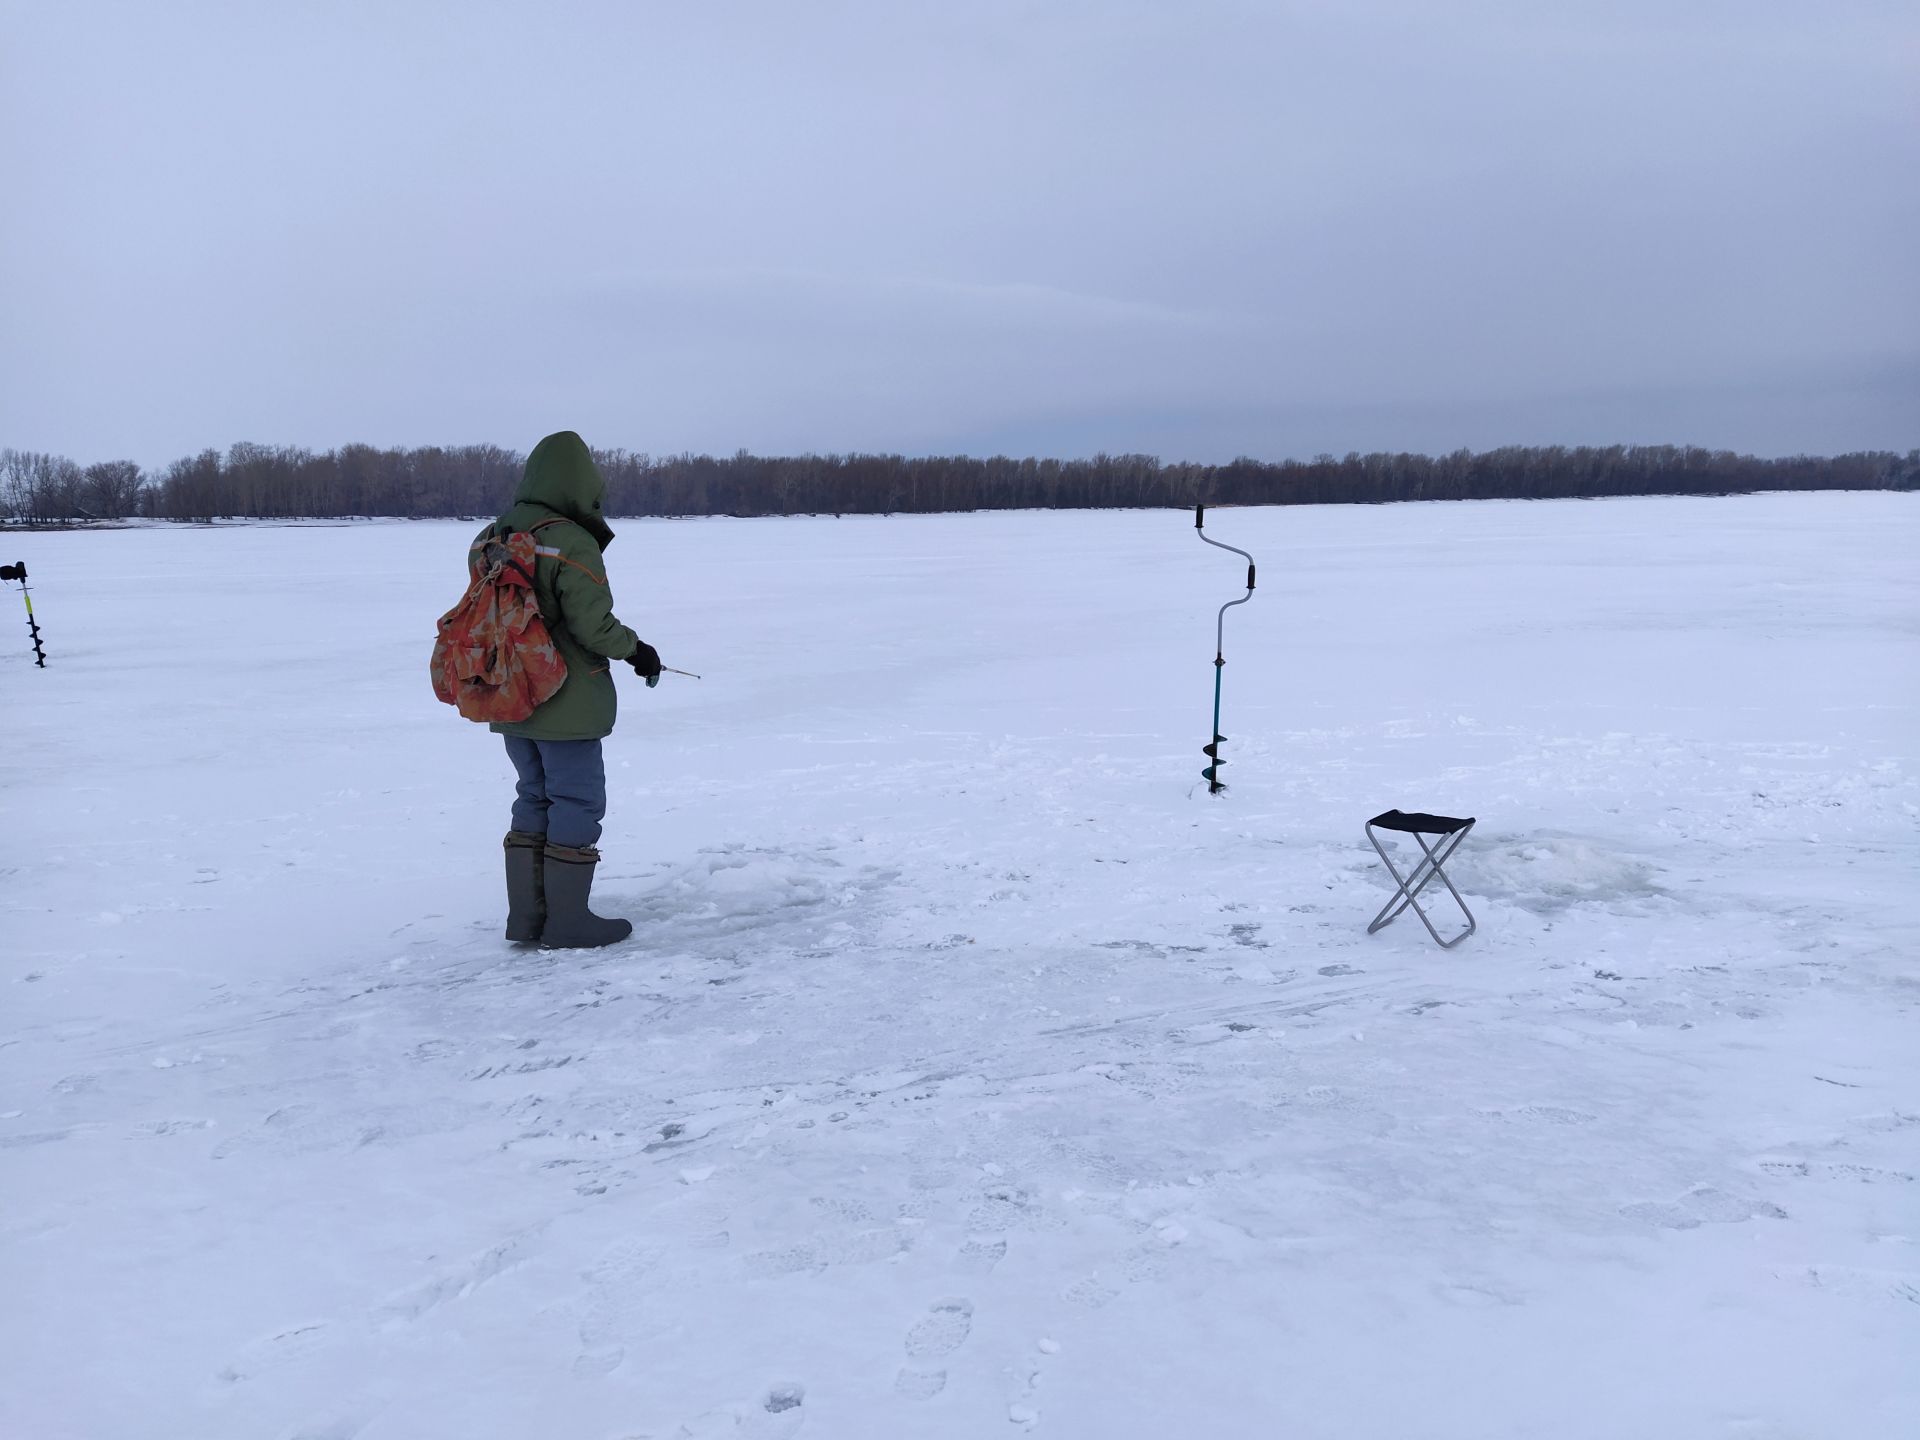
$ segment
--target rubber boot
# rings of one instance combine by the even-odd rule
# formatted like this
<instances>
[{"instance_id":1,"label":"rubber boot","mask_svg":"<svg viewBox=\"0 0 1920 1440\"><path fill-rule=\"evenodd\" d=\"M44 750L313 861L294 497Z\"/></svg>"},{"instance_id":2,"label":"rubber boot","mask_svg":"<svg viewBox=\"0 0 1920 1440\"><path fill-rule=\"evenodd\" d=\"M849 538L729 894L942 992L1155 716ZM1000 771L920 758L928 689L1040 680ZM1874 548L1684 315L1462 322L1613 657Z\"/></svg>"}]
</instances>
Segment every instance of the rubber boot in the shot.
<instances>
[{"instance_id":1,"label":"rubber boot","mask_svg":"<svg viewBox=\"0 0 1920 1440\"><path fill-rule=\"evenodd\" d=\"M506 939L518 943L533 943L541 940L546 916L546 906L543 881L545 838L543 834L514 830L504 837L505 867L509 910L506 927Z\"/></svg>"},{"instance_id":2,"label":"rubber boot","mask_svg":"<svg viewBox=\"0 0 1920 1440\"><path fill-rule=\"evenodd\" d=\"M610 945L626 939L632 932L632 924L625 919L597 917L588 905L593 876L601 855L594 847L566 847L549 843L545 848L545 890L548 914L540 942L546 948L589 948Z\"/></svg>"}]
</instances>

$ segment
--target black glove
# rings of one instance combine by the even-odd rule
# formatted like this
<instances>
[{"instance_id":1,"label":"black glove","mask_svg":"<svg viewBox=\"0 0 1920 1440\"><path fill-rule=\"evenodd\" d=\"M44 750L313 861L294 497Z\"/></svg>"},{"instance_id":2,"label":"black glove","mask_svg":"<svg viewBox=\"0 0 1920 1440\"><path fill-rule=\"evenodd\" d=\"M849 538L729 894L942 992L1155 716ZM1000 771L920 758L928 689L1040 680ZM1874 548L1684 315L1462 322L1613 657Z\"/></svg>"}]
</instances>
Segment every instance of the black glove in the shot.
<instances>
[{"instance_id":1,"label":"black glove","mask_svg":"<svg viewBox=\"0 0 1920 1440\"><path fill-rule=\"evenodd\" d=\"M657 686L662 669L662 663L658 652L650 645L641 640L632 656L627 659L638 675L645 679L649 689Z\"/></svg>"}]
</instances>

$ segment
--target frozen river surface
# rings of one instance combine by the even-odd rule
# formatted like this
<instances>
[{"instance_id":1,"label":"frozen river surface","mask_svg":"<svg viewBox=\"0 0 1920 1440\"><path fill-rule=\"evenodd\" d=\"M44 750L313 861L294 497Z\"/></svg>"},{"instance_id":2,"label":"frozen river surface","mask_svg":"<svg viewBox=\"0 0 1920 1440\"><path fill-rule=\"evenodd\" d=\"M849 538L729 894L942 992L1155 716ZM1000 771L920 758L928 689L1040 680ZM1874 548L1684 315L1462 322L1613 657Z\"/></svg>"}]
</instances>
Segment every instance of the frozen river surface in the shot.
<instances>
[{"instance_id":1,"label":"frozen river surface","mask_svg":"<svg viewBox=\"0 0 1920 1440\"><path fill-rule=\"evenodd\" d=\"M498 742L432 700L425 665L434 619L458 594L468 526L230 527L12 536L33 571L51 665L37 672L0 611L0 1434L25 1440L676 1440L681 1437L1141 1440L1891 1440L1920 1415L1920 496L1840 495L1216 511L1209 530L1260 557L1261 592L1228 618L1226 796L1203 793L1214 612L1242 575L1174 512L626 523L608 559L622 614L694 680L624 691L600 896L638 925L634 943L598 954L519 953L498 938L509 769ZM1479 816L1456 870L1481 931L1444 953L1411 920L1364 935L1388 890L1360 824L1388 806Z\"/></svg>"}]
</instances>

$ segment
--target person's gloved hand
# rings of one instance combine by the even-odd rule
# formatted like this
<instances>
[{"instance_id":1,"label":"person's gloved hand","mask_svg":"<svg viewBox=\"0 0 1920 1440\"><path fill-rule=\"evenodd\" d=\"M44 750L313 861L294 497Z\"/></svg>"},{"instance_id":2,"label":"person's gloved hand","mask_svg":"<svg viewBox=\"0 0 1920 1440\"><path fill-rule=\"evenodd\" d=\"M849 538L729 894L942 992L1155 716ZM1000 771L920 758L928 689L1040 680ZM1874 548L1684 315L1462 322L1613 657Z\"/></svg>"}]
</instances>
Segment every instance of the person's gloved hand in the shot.
<instances>
[{"instance_id":1,"label":"person's gloved hand","mask_svg":"<svg viewBox=\"0 0 1920 1440\"><path fill-rule=\"evenodd\" d=\"M658 652L650 645L642 640L628 661L639 676L645 679L648 688L655 688L659 681L662 668L662 663Z\"/></svg>"}]
</instances>

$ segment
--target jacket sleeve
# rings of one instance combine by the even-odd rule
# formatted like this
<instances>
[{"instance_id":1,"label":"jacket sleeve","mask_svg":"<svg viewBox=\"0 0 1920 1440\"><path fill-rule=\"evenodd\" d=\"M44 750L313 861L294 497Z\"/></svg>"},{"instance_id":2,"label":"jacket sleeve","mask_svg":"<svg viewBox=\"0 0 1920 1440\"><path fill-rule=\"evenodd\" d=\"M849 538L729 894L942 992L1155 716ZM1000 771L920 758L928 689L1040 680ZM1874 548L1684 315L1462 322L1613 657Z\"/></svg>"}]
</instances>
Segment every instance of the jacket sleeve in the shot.
<instances>
[{"instance_id":1,"label":"jacket sleeve","mask_svg":"<svg viewBox=\"0 0 1920 1440\"><path fill-rule=\"evenodd\" d=\"M577 643L587 650L613 660L631 658L638 646L638 636L613 615L610 587L604 576L603 561L596 567L562 555L555 581L555 590L560 606L562 622Z\"/></svg>"}]
</instances>

